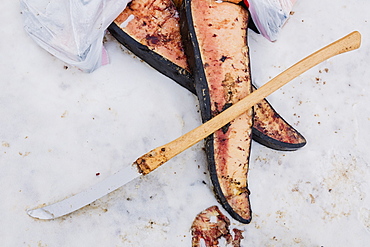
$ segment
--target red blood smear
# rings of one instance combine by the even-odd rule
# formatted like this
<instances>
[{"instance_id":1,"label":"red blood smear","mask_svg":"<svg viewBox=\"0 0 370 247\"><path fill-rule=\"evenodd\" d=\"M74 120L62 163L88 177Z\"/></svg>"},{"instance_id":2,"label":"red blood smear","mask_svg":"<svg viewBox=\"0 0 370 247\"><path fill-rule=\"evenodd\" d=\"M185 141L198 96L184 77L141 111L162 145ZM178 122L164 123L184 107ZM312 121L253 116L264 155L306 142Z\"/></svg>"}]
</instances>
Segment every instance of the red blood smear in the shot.
<instances>
[{"instance_id":1,"label":"red blood smear","mask_svg":"<svg viewBox=\"0 0 370 247\"><path fill-rule=\"evenodd\" d=\"M249 2L246 0L244 0L245 5L249 8Z\"/></svg>"}]
</instances>

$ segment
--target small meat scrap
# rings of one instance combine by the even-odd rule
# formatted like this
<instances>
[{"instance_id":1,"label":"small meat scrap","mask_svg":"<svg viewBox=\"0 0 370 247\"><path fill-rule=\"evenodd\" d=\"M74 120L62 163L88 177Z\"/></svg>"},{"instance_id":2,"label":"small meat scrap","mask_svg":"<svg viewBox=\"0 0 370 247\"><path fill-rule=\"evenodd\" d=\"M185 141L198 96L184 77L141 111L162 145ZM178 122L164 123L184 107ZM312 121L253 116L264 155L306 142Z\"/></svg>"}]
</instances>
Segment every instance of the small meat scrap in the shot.
<instances>
[{"instance_id":1,"label":"small meat scrap","mask_svg":"<svg viewBox=\"0 0 370 247\"><path fill-rule=\"evenodd\" d=\"M237 229L233 229L234 235L234 239L231 234L229 228L230 224L230 220L223 214L221 212L217 206L211 206L197 215L193 223L191 228L192 234L192 247L199 247L203 246L208 247L218 247L219 241L222 237L226 240L227 244L236 247L240 247L241 241L243 238L242 233L243 231Z\"/></svg>"}]
</instances>

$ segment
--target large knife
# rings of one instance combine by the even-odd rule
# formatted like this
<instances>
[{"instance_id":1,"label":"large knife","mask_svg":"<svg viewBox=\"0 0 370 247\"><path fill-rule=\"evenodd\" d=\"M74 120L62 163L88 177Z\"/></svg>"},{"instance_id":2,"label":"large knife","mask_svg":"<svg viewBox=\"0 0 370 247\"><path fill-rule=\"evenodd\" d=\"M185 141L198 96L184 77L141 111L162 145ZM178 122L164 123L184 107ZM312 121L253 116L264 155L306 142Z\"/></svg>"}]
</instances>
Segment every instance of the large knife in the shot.
<instances>
[{"instance_id":1,"label":"large knife","mask_svg":"<svg viewBox=\"0 0 370 247\"><path fill-rule=\"evenodd\" d=\"M40 208L28 210L27 213L34 218L43 219L54 219L66 215L79 209L89 204L124 185L139 176L148 174L170 159L208 136L224 126L263 99L284 85L309 69L326 60L333 56L359 48L361 44L361 34L355 31L319 50L298 62L240 101L210 120L182 136L167 144L156 148L140 157L131 165L121 170L99 183L84 191L59 202Z\"/></svg>"}]
</instances>

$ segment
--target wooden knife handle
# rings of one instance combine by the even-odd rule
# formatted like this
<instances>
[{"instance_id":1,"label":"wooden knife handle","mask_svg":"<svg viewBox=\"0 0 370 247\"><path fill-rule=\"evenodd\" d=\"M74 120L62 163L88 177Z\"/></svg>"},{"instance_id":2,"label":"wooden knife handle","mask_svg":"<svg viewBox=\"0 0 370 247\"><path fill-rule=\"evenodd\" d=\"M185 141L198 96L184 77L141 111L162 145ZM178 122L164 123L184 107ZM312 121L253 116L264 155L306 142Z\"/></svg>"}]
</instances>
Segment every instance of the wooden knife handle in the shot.
<instances>
[{"instance_id":1,"label":"wooden knife handle","mask_svg":"<svg viewBox=\"0 0 370 247\"><path fill-rule=\"evenodd\" d=\"M145 175L149 173L167 161L188 148L205 138L245 112L248 109L287 83L318 64L336 55L357 49L361 46L361 35L359 32L355 31L319 50L298 62L286 70L246 97L205 123L169 143L154 149L153 150L137 159L134 163L142 174Z\"/></svg>"}]
</instances>

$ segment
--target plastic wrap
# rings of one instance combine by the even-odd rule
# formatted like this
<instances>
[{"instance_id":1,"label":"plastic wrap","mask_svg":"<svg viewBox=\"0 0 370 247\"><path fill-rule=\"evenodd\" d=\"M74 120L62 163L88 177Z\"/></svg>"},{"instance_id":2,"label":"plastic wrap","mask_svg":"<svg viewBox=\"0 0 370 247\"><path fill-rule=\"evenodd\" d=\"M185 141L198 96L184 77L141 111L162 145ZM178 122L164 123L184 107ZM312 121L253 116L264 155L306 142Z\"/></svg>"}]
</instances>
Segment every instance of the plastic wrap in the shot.
<instances>
[{"instance_id":1,"label":"plastic wrap","mask_svg":"<svg viewBox=\"0 0 370 247\"><path fill-rule=\"evenodd\" d=\"M277 37L280 30L288 19L293 6L297 0L245 0L246 4L249 5L249 10L251 14L253 20L257 28L262 35L271 41L276 41Z\"/></svg>"},{"instance_id":2,"label":"plastic wrap","mask_svg":"<svg viewBox=\"0 0 370 247\"><path fill-rule=\"evenodd\" d=\"M21 10L24 17L24 28L36 43L55 56L68 64L75 66L86 72L92 72L103 64L106 57L103 46L103 39L105 30L122 11L130 0L20 0L21 4Z\"/></svg>"},{"instance_id":3,"label":"plastic wrap","mask_svg":"<svg viewBox=\"0 0 370 247\"><path fill-rule=\"evenodd\" d=\"M130 0L21 0L21 10L24 17L24 28L35 41L39 45L46 50L69 65L75 66L86 72L92 72L106 62L107 58L103 45L103 39L105 30L124 9ZM276 40L278 33L288 18L293 5L297 0L244 0L249 7L253 21L261 34L268 39L272 41Z\"/></svg>"}]
</instances>

